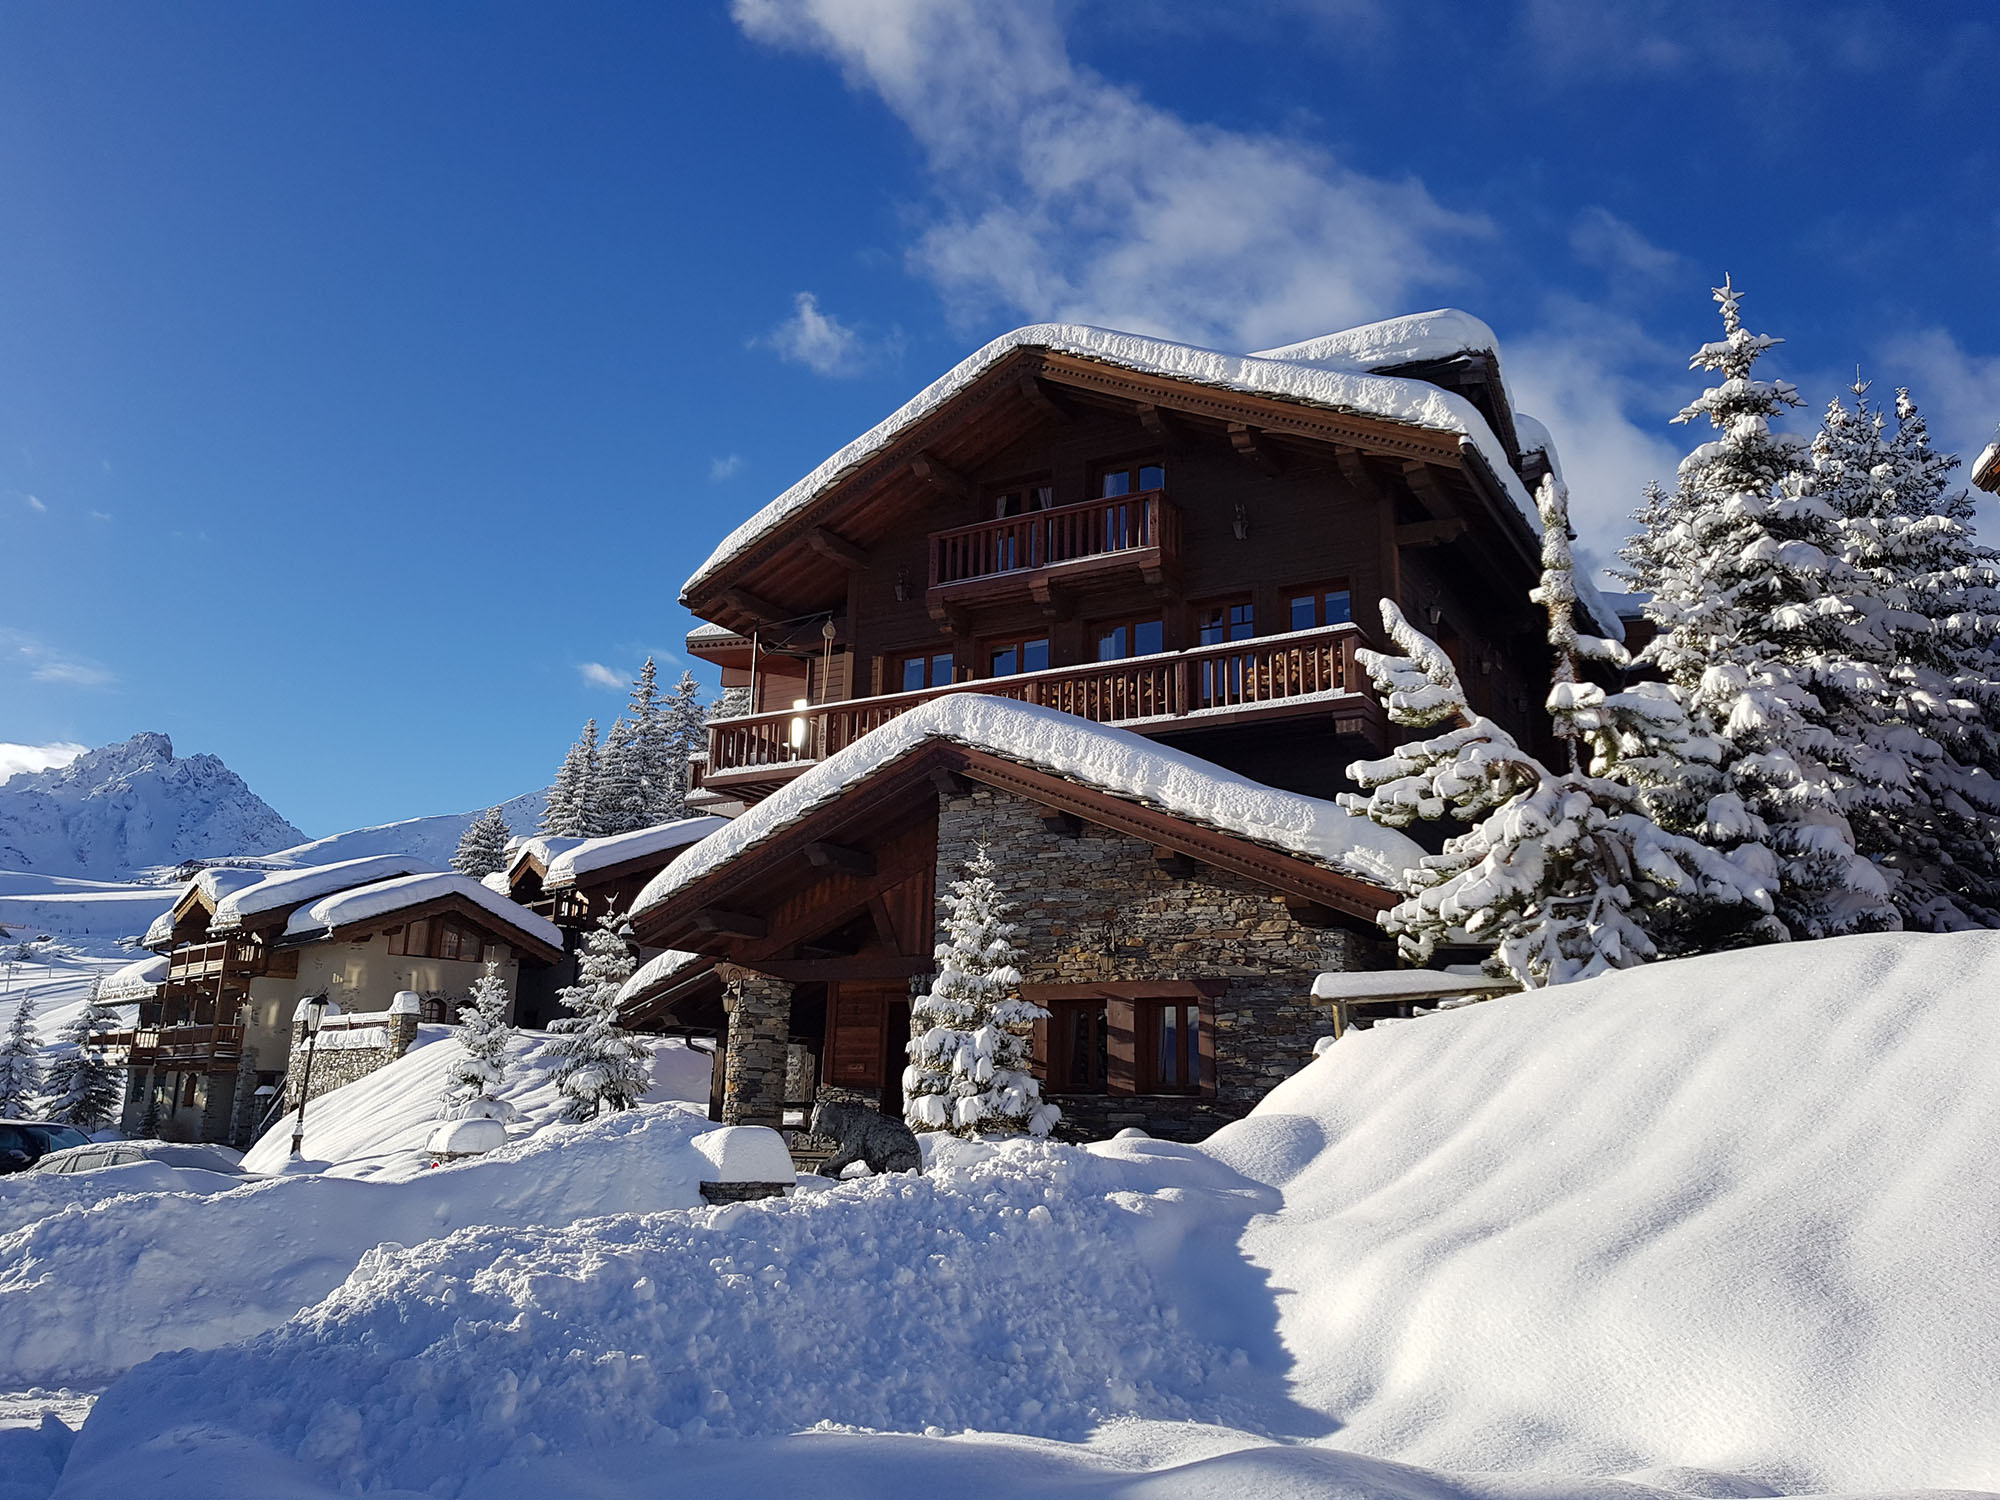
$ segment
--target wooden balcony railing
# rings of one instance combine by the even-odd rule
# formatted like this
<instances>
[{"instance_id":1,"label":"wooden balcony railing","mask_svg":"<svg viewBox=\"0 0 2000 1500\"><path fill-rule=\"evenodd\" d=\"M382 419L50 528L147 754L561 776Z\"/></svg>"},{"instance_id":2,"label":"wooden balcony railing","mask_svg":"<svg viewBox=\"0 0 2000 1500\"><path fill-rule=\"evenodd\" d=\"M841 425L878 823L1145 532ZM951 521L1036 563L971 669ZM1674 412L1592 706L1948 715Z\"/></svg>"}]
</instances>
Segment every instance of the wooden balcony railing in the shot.
<instances>
[{"instance_id":1,"label":"wooden balcony railing","mask_svg":"<svg viewBox=\"0 0 2000 1500\"><path fill-rule=\"evenodd\" d=\"M1023 581L1020 575L1038 574L1049 568L1097 560L1153 571L1175 567L1179 556L1180 516L1161 491L1148 491L1024 514L932 533L929 587L934 595L955 596L971 592L992 592L992 585Z\"/></svg>"},{"instance_id":2,"label":"wooden balcony railing","mask_svg":"<svg viewBox=\"0 0 2000 1500\"><path fill-rule=\"evenodd\" d=\"M1100 723L1128 726L1149 734L1194 726L1201 718L1258 717L1322 697L1364 694L1366 679L1353 655L1366 642L1357 626L1346 625L956 684L944 687L710 722L704 784L714 786L755 780L758 769L781 768L786 775L837 751L910 709L950 692L983 693L1049 707ZM1367 699L1365 717L1380 718L1372 699Z\"/></svg>"},{"instance_id":3,"label":"wooden balcony railing","mask_svg":"<svg viewBox=\"0 0 2000 1500\"><path fill-rule=\"evenodd\" d=\"M161 1027L142 1027L136 1030L106 1034L92 1043L93 1049L102 1049L108 1053L122 1053L126 1065L209 1072L232 1071L242 1057L244 1027L237 1025L178 1025Z\"/></svg>"}]
</instances>

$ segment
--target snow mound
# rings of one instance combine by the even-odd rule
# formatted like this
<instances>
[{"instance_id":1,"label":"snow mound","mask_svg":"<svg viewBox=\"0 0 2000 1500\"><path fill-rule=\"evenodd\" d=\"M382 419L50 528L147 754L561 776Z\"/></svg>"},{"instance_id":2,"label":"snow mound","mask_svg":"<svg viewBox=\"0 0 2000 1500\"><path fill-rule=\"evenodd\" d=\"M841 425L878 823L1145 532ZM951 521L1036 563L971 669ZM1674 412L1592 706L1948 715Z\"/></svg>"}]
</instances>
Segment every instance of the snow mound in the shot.
<instances>
[{"instance_id":1,"label":"snow mound","mask_svg":"<svg viewBox=\"0 0 2000 1500\"><path fill-rule=\"evenodd\" d=\"M776 1130L758 1126L726 1126L697 1136L692 1143L708 1164L702 1180L723 1183L749 1183L792 1182L797 1175L783 1138Z\"/></svg>"},{"instance_id":2,"label":"snow mound","mask_svg":"<svg viewBox=\"0 0 2000 1500\"><path fill-rule=\"evenodd\" d=\"M705 1162L688 1143L709 1124L700 1110L676 1104L642 1107L580 1125L554 1125L482 1157L399 1179L368 1180L314 1173L243 1181L149 1163L60 1179L79 1196L0 1235L0 1387L101 1383L166 1350L214 1347L273 1327L332 1292L382 1242L421 1242L464 1225L568 1225L592 1215L693 1205ZM18 1190L11 1179L0 1179L0 1212ZM38 1185L36 1208L45 1208L52 1193ZM171 1172L175 1186L155 1186L158 1174ZM391 1250L377 1264L401 1259Z\"/></svg>"},{"instance_id":3,"label":"snow mound","mask_svg":"<svg viewBox=\"0 0 2000 1500\"><path fill-rule=\"evenodd\" d=\"M921 703L820 762L745 813L725 823L650 881L632 907L635 916L791 824L880 768L936 739L960 743L1097 787L1381 883L1417 863L1423 852L1411 839L1327 801L1265 786L1210 763L1130 733L1044 707L978 693L959 693Z\"/></svg>"},{"instance_id":4,"label":"snow mound","mask_svg":"<svg viewBox=\"0 0 2000 1500\"><path fill-rule=\"evenodd\" d=\"M483 1493L480 1475L501 1460L585 1454L604 1444L789 1433L815 1420L904 1430L982 1428L1079 1438L1101 1418L1125 1412L1177 1420L1205 1407L1248 1419L1235 1393L1241 1356L1211 1343L1183 1313L1166 1269L1186 1232L1221 1215L1234 1225L1274 1196L1181 1154L1184 1180L1175 1195L1137 1191L1125 1162L1075 1149L1021 1142L934 1176L895 1174L758 1203L528 1230L469 1229L412 1249L371 1253L337 1293L309 1313L242 1346L157 1359L105 1394L79 1439L78 1476L188 1419L343 1486Z\"/></svg>"},{"instance_id":5,"label":"snow mound","mask_svg":"<svg viewBox=\"0 0 2000 1500\"><path fill-rule=\"evenodd\" d=\"M1340 1420L1342 1445L1416 1464L1607 1473L1671 1464L1751 1475L1785 1489L2000 1485L2000 1180L1991 1167L2000 1077L2000 934L1857 936L1666 963L1347 1037L1207 1145L1219 1158L1285 1190L1285 1211L1251 1226L1242 1247L1286 1292L1279 1308L1299 1400Z\"/></svg>"}]
</instances>

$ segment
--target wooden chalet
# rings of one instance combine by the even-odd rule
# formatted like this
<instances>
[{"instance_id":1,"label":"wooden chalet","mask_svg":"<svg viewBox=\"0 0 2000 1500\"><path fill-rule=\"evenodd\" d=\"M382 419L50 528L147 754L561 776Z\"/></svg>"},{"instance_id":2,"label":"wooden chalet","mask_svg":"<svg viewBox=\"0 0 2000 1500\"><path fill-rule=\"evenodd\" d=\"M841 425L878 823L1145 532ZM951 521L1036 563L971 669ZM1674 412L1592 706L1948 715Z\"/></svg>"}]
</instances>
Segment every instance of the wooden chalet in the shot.
<instances>
[{"instance_id":1,"label":"wooden chalet","mask_svg":"<svg viewBox=\"0 0 2000 1500\"><path fill-rule=\"evenodd\" d=\"M421 862L380 855L333 865L273 872L219 868L203 870L149 930L144 943L168 960L156 993L141 1000L134 1030L106 1039L129 1070L124 1127L169 1138L244 1143L256 1126L252 1100L277 1090L290 1059L294 1007L306 996L324 993L345 1012L387 1011L394 994L407 989L425 996L427 1019L448 1020L489 958L497 960L512 993L523 966L554 964L562 955L561 934L551 924L464 876L437 873Z\"/></svg>"},{"instance_id":2,"label":"wooden chalet","mask_svg":"<svg viewBox=\"0 0 2000 1500\"><path fill-rule=\"evenodd\" d=\"M1976 458L1971 470L1971 481L1976 487L1989 492L2000 492L2000 430L1996 430L1994 438Z\"/></svg>"},{"instance_id":3,"label":"wooden chalet","mask_svg":"<svg viewBox=\"0 0 2000 1500\"><path fill-rule=\"evenodd\" d=\"M686 585L681 602L709 623L687 637L749 711L711 722L703 793L750 803L883 722L947 690L997 694L1130 728L1272 784L1326 796L1343 786L1342 765L1385 744L1385 725L1353 655L1378 632L1378 599L1393 598L1455 658L1477 708L1526 736L1538 734L1547 677L1546 622L1526 597L1539 572L1539 532L1528 491L1550 464L1545 437L1525 449L1509 403L1490 332L1465 314L1437 312L1243 359L1142 338L1067 327L1027 328L991 344L744 525ZM1619 633L1600 600L1584 600L1603 634Z\"/></svg>"},{"instance_id":4,"label":"wooden chalet","mask_svg":"<svg viewBox=\"0 0 2000 1500\"><path fill-rule=\"evenodd\" d=\"M932 974L939 894L983 845L992 850L1022 931L1024 993L1052 1011L1035 1051L1047 1088L1077 1135L1104 1134L1132 1124L1166 1136L1197 1136L1245 1112L1276 1081L1305 1062L1325 1020L1309 996L1320 971L1387 966L1374 918L1393 898L1357 871L1416 859L1416 845L1318 800L1247 784L1215 767L1120 732L1013 702L925 704L891 729L806 772L785 798L753 808L683 867L669 870L642 896L632 921L641 940L681 955L627 991L631 1024L710 1031L724 1037L716 1112L729 1123L798 1124L821 1086L860 1094L888 1111L899 1110L912 987Z\"/></svg>"}]
</instances>

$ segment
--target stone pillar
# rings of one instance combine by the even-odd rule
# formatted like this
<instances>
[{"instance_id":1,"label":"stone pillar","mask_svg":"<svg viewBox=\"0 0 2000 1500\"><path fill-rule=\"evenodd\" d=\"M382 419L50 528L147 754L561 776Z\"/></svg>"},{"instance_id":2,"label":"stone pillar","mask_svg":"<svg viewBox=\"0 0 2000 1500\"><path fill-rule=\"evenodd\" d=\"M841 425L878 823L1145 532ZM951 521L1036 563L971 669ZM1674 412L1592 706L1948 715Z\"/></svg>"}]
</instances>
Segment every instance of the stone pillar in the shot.
<instances>
[{"instance_id":1,"label":"stone pillar","mask_svg":"<svg viewBox=\"0 0 2000 1500\"><path fill-rule=\"evenodd\" d=\"M421 996L414 991L399 991L393 998L387 1014L386 1052L389 1059L401 1058L417 1040L421 1009Z\"/></svg>"},{"instance_id":2,"label":"stone pillar","mask_svg":"<svg viewBox=\"0 0 2000 1500\"><path fill-rule=\"evenodd\" d=\"M722 1122L728 1125L763 1125L778 1128L783 1120L792 990L792 984L731 965L719 965L718 972L725 982L725 1008L728 1013Z\"/></svg>"}]
</instances>

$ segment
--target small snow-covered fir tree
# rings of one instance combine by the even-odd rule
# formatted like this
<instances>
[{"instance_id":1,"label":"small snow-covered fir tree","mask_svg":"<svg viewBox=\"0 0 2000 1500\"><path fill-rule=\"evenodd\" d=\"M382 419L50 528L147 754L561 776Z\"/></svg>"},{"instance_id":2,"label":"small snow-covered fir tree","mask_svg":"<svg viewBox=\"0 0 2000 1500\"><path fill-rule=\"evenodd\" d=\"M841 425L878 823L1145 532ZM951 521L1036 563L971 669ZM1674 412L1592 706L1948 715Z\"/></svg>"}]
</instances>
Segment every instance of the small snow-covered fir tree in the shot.
<instances>
[{"instance_id":1,"label":"small snow-covered fir tree","mask_svg":"<svg viewBox=\"0 0 2000 1500\"><path fill-rule=\"evenodd\" d=\"M50 1118L86 1130L102 1129L116 1119L122 1100L123 1073L92 1048L97 1039L118 1028L114 1012L101 1001L102 979L94 981L84 1009L58 1033L58 1042L70 1047L49 1065L45 1086Z\"/></svg>"},{"instance_id":2,"label":"small snow-covered fir tree","mask_svg":"<svg viewBox=\"0 0 2000 1500\"><path fill-rule=\"evenodd\" d=\"M911 1062L904 1075L905 1121L917 1130L947 1130L960 1135L1023 1132L1043 1137L1060 1118L1060 1110L1042 1100L1039 1083L1030 1070L1033 1026L1049 1014L1043 1007L1019 998L1018 950L1012 941L1019 927L1006 919L1011 909L992 878L995 866L985 845L980 846L963 879L952 883L945 933L934 950L938 971L927 994L913 1001L913 1019L926 1027L907 1046Z\"/></svg>"},{"instance_id":3,"label":"small snow-covered fir tree","mask_svg":"<svg viewBox=\"0 0 2000 1500\"><path fill-rule=\"evenodd\" d=\"M566 1100L565 1117L575 1121L591 1120L604 1110L623 1110L636 1106L651 1086L651 1043L619 1026L618 993L635 968L621 919L608 910L584 942L578 982L557 992L559 1001L573 1013L554 1021L549 1028L558 1037L553 1050L560 1059L555 1075L556 1087Z\"/></svg>"},{"instance_id":4,"label":"small snow-covered fir tree","mask_svg":"<svg viewBox=\"0 0 2000 1500\"><path fill-rule=\"evenodd\" d=\"M1651 496L1640 517L1645 530L1625 551L1631 578L1654 595L1645 609L1658 631L1640 658L1666 676L1692 720L1713 727L1719 750L1713 793L1702 804L1733 815L1714 820L1718 849L1764 842L1778 861L1777 913L1792 936L1813 937L1896 926L1888 880L1857 849L1847 811L1862 794L1820 689L1861 671L1848 649L1853 607L1841 597L1848 576L1830 508L1807 492L1796 474L1797 444L1772 432L1771 418L1800 402L1792 385L1755 378L1755 362L1782 340L1746 331L1740 319L1740 295L1727 278L1715 292L1726 336L1699 349L1690 364L1722 377L1677 416L1676 422L1709 421L1719 434L1683 460L1672 496Z\"/></svg>"},{"instance_id":5,"label":"small snow-covered fir tree","mask_svg":"<svg viewBox=\"0 0 2000 1500\"><path fill-rule=\"evenodd\" d=\"M512 833L499 808L495 806L469 824L463 833L456 852L450 863L454 871L477 879L505 868L507 845Z\"/></svg>"},{"instance_id":6,"label":"small snow-covered fir tree","mask_svg":"<svg viewBox=\"0 0 2000 1500\"><path fill-rule=\"evenodd\" d=\"M505 1109L497 1098L506 1076L508 1051L514 1032L506 1017L509 998L496 961L487 961L482 976L473 983L469 997L459 1007L456 1031L457 1050L447 1080L441 1113L446 1119L496 1113L494 1106Z\"/></svg>"},{"instance_id":7,"label":"small snow-covered fir tree","mask_svg":"<svg viewBox=\"0 0 2000 1500\"><path fill-rule=\"evenodd\" d=\"M0 1117L24 1117L32 1114L34 1105L43 1088L43 1071L40 1040L34 1022L36 1008L32 993L22 992L3 1038L0 1042Z\"/></svg>"},{"instance_id":8,"label":"small snow-covered fir tree","mask_svg":"<svg viewBox=\"0 0 2000 1500\"><path fill-rule=\"evenodd\" d=\"M706 755L709 710L701 701L699 684L691 672L684 672L666 709L666 740L670 794L661 812L661 822L688 816L686 799L691 783L691 761Z\"/></svg>"},{"instance_id":9,"label":"small snow-covered fir tree","mask_svg":"<svg viewBox=\"0 0 2000 1500\"><path fill-rule=\"evenodd\" d=\"M599 752L597 722L592 718L587 723L583 732L569 750L550 789L539 831L548 836L586 838L598 836L600 832L598 810Z\"/></svg>"},{"instance_id":10,"label":"small snow-covered fir tree","mask_svg":"<svg viewBox=\"0 0 2000 1500\"><path fill-rule=\"evenodd\" d=\"M1581 746L1639 710L1615 702L1576 670L1580 655L1617 659L1618 647L1574 630L1575 592L1565 497L1551 475L1536 500L1544 518L1544 572L1534 597L1547 608L1556 660L1548 706L1571 769L1557 774L1525 751L1502 727L1471 711L1452 662L1435 643L1408 624L1393 601L1381 601L1383 622L1402 654L1360 653L1394 723L1418 730L1450 725L1442 734L1404 744L1384 759L1352 765L1349 773L1370 794L1342 796L1342 804L1392 828L1450 813L1473 826L1405 874L1403 899L1381 919L1411 961L1425 963L1442 942L1491 941L1495 965L1531 987L1567 982L1650 960L1662 951L1650 928L1670 912L1677 933L1707 923L1741 929L1761 921L1771 909L1767 878L1748 861L1737 861L1661 827L1646 811L1637 788L1580 770Z\"/></svg>"}]
</instances>

